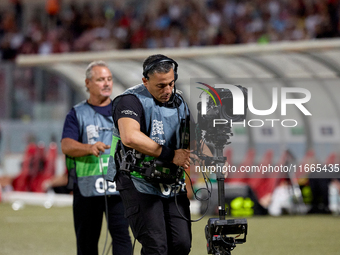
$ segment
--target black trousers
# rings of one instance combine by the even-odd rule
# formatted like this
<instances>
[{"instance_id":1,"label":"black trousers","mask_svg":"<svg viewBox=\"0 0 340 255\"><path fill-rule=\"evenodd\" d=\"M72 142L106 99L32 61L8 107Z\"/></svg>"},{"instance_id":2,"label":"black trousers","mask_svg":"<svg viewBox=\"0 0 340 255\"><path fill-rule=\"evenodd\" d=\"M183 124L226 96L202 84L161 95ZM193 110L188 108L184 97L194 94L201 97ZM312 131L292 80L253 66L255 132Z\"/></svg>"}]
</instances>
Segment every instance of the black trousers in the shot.
<instances>
[{"instance_id":1,"label":"black trousers","mask_svg":"<svg viewBox=\"0 0 340 255\"><path fill-rule=\"evenodd\" d=\"M77 255L98 255L98 242L100 235L102 224L103 216L105 212L105 200L104 196L92 197L85 197L81 195L79 189L75 183L74 192L73 208L74 224L77 242ZM112 238L112 255L130 255L132 252L132 247L128 229L128 222L124 215L124 210L122 201L120 195L112 195L107 197L108 207L108 213L109 231ZM105 247L108 248L109 244Z\"/></svg>"},{"instance_id":2,"label":"black trousers","mask_svg":"<svg viewBox=\"0 0 340 255\"><path fill-rule=\"evenodd\" d=\"M125 208L125 216L127 217L134 236L142 245L141 255L185 255L189 254L191 247L192 234L191 233L191 222L182 218L178 210L188 219L190 219L189 201L186 195L178 195L177 198L178 209L175 202L175 198L164 198L154 195L144 194L139 192L134 188L129 187L128 189L121 190L120 192Z\"/></svg>"}]
</instances>

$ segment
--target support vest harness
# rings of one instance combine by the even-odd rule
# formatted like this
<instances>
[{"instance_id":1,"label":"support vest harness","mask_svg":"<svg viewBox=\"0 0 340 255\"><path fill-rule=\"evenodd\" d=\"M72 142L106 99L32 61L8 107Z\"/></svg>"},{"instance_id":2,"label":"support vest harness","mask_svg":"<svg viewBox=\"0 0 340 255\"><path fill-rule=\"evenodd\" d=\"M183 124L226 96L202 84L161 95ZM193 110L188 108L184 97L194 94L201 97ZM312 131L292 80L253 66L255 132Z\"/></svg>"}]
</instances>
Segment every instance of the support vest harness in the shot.
<instances>
[{"instance_id":1,"label":"support vest harness","mask_svg":"<svg viewBox=\"0 0 340 255\"><path fill-rule=\"evenodd\" d=\"M119 165L119 170L130 173L133 182L137 190L143 193L158 195L165 197L174 196L174 188L179 192L186 192L185 186L183 169L169 162L164 162L150 156L142 154L132 149L126 152L121 142L118 128L114 124L107 178L112 181L116 174L116 161ZM122 96L130 94L136 96L142 104L144 113L146 126L146 135L158 144L166 146L174 150L182 148L187 148L189 143L189 122L189 109L183 99L177 94L174 95L173 103L177 107L170 107L157 104L152 96L143 84L139 84L127 90L113 101L114 108Z\"/></svg>"},{"instance_id":2,"label":"support vest harness","mask_svg":"<svg viewBox=\"0 0 340 255\"><path fill-rule=\"evenodd\" d=\"M69 172L69 176L76 178L78 186L82 195L87 197L94 196L103 196L105 193L105 189L107 195L114 195L118 194L115 183L104 181L103 174L106 176L109 157L109 148L99 157L92 155L88 155L80 157L71 157L66 155L66 164ZM85 144L94 144L99 141L100 141L106 144L111 144L113 119L112 116L106 117L97 112L85 101L84 101L74 106L80 130L81 141Z\"/></svg>"}]
</instances>

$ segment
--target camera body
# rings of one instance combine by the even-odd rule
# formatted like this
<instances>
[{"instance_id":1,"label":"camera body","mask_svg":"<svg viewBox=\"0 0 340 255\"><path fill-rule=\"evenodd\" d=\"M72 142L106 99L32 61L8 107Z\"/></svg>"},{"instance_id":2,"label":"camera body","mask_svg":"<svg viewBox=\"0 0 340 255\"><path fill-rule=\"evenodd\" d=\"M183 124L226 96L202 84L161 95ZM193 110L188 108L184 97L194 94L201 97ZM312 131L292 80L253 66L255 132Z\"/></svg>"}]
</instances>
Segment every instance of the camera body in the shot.
<instances>
[{"instance_id":1,"label":"camera body","mask_svg":"<svg viewBox=\"0 0 340 255\"><path fill-rule=\"evenodd\" d=\"M202 114L202 102L197 103L198 117L198 123L202 124L201 129L207 130L213 126L211 120L216 119L223 119L234 122L242 122L246 118L246 114L248 94L247 88L243 87L239 85L234 85L243 92L244 100L244 107L245 111L243 115L234 115L234 108L233 103L234 100L232 92L228 89L224 88L215 88L213 93L209 90L210 94L218 94L220 98L220 102L219 106L210 96L207 103L206 108L206 114Z\"/></svg>"},{"instance_id":2,"label":"camera body","mask_svg":"<svg viewBox=\"0 0 340 255\"><path fill-rule=\"evenodd\" d=\"M209 90L209 93L214 94L218 94L220 98L220 102L218 105L212 97L209 98L206 103L206 113L202 115L202 101L197 104L198 115L197 113L197 121L199 128L203 133L202 134L207 142L220 145L230 144L226 141L232 136L231 129L231 123L242 122L246 117L247 101L248 95L247 88L243 87L239 85L234 85L242 91L244 98L244 107L245 111L243 115L234 115L233 95L229 89L223 88L215 88L214 91ZM215 121L225 121L225 124L221 124L215 125Z\"/></svg>"}]
</instances>

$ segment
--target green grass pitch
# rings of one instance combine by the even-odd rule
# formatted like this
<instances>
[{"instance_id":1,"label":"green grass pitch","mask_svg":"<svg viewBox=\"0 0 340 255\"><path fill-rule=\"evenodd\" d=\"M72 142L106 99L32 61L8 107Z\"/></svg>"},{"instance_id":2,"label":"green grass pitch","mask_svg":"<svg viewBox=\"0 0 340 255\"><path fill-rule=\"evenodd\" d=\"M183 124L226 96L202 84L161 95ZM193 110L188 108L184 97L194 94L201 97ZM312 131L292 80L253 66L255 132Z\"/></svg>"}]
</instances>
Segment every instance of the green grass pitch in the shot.
<instances>
[{"instance_id":1,"label":"green grass pitch","mask_svg":"<svg viewBox=\"0 0 340 255\"><path fill-rule=\"evenodd\" d=\"M232 255L258 255L262 254L279 255L318 255L322 254L333 255L340 254L340 216L324 215L316 215L314 216L284 216L280 217L258 216L248 218L248 229L247 242L239 245L232 251ZM22 210L14 211L9 203L0 203L0 255L15 255L19 254L32 255L61 255L76 254L75 237L73 228L72 207L53 207L49 209L37 206L25 206ZM206 242L204 232L204 228L209 217L207 217L196 223L192 223L193 240L192 245L191 255L200 255L207 254L206 249ZM99 254L102 254L105 239L106 227L104 221L99 247ZM140 246L137 242L134 254L140 254ZM193 219L199 217L193 215Z\"/></svg>"}]
</instances>

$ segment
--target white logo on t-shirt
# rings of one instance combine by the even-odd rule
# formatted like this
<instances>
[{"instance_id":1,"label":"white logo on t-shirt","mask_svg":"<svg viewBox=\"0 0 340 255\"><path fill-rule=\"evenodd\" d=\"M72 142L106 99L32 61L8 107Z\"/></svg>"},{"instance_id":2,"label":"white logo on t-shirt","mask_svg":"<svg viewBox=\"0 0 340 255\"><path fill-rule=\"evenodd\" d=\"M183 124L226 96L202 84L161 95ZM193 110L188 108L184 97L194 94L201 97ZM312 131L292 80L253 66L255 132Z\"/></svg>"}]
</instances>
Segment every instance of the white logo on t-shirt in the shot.
<instances>
[{"instance_id":1,"label":"white logo on t-shirt","mask_svg":"<svg viewBox=\"0 0 340 255\"><path fill-rule=\"evenodd\" d=\"M122 110L121 113L124 114L129 115L133 115L138 116L138 114L133 111L129 110Z\"/></svg>"}]
</instances>

